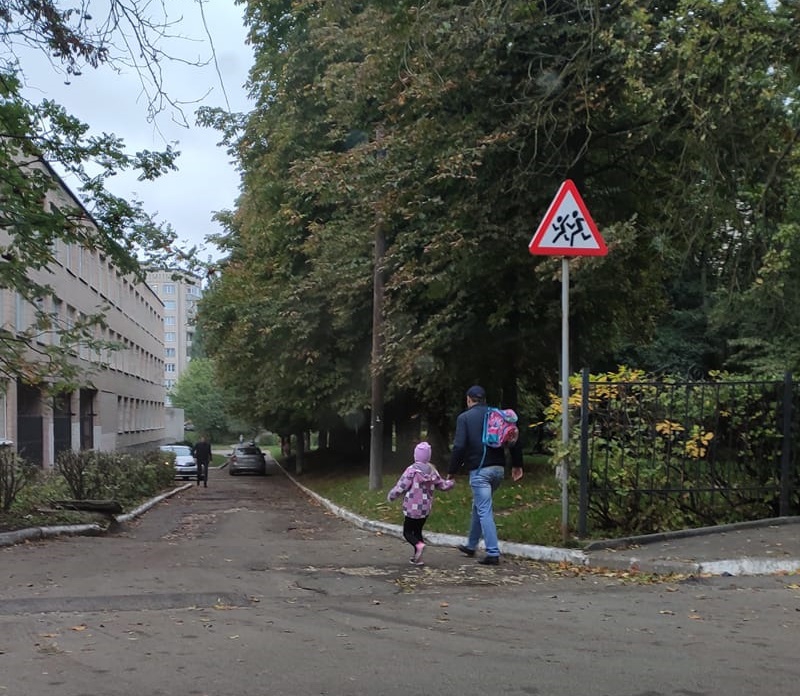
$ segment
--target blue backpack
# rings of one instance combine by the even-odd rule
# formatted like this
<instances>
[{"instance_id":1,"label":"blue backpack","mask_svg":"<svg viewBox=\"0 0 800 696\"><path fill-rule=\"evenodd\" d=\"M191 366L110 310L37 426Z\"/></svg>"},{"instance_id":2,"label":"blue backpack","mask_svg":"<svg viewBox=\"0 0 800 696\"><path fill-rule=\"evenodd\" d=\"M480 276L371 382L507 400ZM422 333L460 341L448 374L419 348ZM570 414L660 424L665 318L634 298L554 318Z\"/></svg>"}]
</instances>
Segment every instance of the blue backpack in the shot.
<instances>
[{"instance_id":1,"label":"blue backpack","mask_svg":"<svg viewBox=\"0 0 800 696\"><path fill-rule=\"evenodd\" d=\"M485 415L482 435L483 453L479 469L483 465L488 447L499 448L515 444L519 436L519 432L517 424L518 416L512 409L501 409L494 407L488 407Z\"/></svg>"}]
</instances>

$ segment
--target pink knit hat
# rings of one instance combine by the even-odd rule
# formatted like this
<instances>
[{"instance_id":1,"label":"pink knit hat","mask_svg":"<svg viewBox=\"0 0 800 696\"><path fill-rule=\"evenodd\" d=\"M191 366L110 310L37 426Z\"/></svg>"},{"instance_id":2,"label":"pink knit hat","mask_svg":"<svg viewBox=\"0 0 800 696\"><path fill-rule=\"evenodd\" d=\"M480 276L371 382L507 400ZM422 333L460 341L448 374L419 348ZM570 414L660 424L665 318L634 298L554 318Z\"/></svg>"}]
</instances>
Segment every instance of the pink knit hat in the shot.
<instances>
[{"instance_id":1,"label":"pink knit hat","mask_svg":"<svg viewBox=\"0 0 800 696\"><path fill-rule=\"evenodd\" d=\"M429 463L431 455L431 447L429 443L425 441L423 441L416 446L414 452L414 461L417 463Z\"/></svg>"}]
</instances>

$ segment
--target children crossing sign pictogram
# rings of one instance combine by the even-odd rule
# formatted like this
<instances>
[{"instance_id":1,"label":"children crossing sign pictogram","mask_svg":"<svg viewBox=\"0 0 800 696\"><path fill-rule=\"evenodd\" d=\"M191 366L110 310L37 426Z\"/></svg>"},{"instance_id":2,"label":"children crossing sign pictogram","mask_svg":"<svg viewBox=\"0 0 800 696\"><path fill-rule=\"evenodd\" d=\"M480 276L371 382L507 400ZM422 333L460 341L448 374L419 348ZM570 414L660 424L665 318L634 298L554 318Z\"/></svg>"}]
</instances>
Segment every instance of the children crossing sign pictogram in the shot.
<instances>
[{"instance_id":1,"label":"children crossing sign pictogram","mask_svg":"<svg viewBox=\"0 0 800 696\"><path fill-rule=\"evenodd\" d=\"M530 254L572 256L603 256L607 254L607 247L573 181L566 179L559 189L529 245Z\"/></svg>"}]
</instances>

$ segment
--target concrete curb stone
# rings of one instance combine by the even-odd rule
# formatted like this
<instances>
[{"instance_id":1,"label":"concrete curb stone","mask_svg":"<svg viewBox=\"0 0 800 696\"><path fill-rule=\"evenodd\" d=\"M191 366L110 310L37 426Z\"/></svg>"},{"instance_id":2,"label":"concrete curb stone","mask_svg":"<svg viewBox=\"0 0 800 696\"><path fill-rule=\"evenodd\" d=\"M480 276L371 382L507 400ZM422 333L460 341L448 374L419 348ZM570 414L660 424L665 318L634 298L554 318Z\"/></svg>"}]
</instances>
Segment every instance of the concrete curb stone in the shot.
<instances>
[{"instance_id":1,"label":"concrete curb stone","mask_svg":"<svg viewBox=\"0 0 800 696\"><path fill-rule=\"evenodd\" d=\"M735 558L703 561L687 558L663 558L651 550L659 542L730 533L747 529L800 525L800 517L786 517L655 534L592 542L580 550L499 541L501 553L543 562L561 563L593 569L657 575L689 575L746 576L783 574L800 572L800 558L764 558L747 555ZM302 485L285 468L280 467L286 476L301 490L336 515L363 529L388 534L402 538L402 526L367 519L338 506ZM425 533L432 544L454 547L463 542L465 537L436 533Z\"/></svg>"},{"instance_id":2,"label":"concrete curb stone","mask_svg":"<svg viewBox=\"0 0 800 696\"><path fill-rule=\"evenodd\" d=\"M500 541L499 545L501 552L510 555L548 562L565 562L575 565L586 565L586 556L582 551L541 546L520 544ZM284 472L291 481L307 495L314 499L334 514L365 530L379 532L402 538L402 526L367 519L338 506L302 485L284 469ZM463 537L443 533L425 532L425 538L435 545L455 547L464 541Z\"/></svg>"}]
</instances>

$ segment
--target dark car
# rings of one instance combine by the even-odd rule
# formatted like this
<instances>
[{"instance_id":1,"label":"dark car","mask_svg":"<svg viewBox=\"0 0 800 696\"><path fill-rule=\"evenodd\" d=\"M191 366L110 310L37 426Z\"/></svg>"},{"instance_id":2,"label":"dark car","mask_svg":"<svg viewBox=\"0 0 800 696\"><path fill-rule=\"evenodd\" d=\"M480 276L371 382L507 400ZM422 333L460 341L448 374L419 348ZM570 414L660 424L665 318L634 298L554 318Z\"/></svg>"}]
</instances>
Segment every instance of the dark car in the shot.
<instances>
[{"instance_id":1,"label":"dark car","mask_svg":"<svg viewBox=\"0 0 800 696\"><path fill-rule=\"evenodd\" d=\"M258 446L251 444L241 444L235 446L228 459L228 471L230 475L234 475L245 472L258 474L262 475L266 475L266 459L264 454Z\"/></svg>"}]
</instances>

